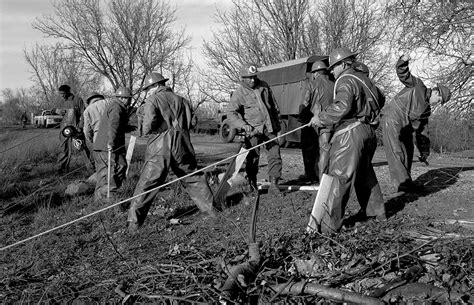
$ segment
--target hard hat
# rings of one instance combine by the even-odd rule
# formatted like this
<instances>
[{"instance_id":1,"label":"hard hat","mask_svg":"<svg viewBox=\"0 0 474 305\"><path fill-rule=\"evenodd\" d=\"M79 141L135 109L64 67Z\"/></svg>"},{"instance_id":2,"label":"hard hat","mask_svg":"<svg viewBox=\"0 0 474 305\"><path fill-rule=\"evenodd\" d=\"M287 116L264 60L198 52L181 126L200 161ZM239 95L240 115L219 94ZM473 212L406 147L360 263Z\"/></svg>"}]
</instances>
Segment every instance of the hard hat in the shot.
<instances>
[{"instance_id":1,"label":"hard hat","mask_svg":"<svg viewBox=\"0 0 474 305\"><path fill-rule=\"evenodd\" d=\"M450 100L451 96L451 92L449 88L443 85L438 84L437 86L439 90L440 94L442 98L442 100L441 104L444 104Z\"/></svg>"},{"instance_id":2,"label":"hard hat","mask_svg":"<svg viewBox=\"0 0 474 305\"><path fill-rule=\"evenodd\" d=\"M151 72L146 78L144 82L144 86L143 89L145 89L157 83L164 83L169 80L168 78L164 78L160 73L155 72Z\"/></svg>"},{"instance_id":3,"label":"hard hat","mask_svg":"<svg viewBox=\"0 0 474 305\"><path fill-rule=\"evenodd\" d=\"M343 47L334 50L330 53L329 58L329 65L328 69L332 69L334 66L336 64L347 58L351 57L355 57L358 53L354 53L347 48Z\"/></svg>"},{"instance_id":4,"label":"hard hat","mask_svg":"<svg viewBox=\"0 0 474 305\"><path fill-rule=\"evenodd\" d=\"M89 105L91 99L95 98L99 98L104 99L104 96L101 94L97 92L91 92L86 99L86 101Z\"/></svg>"},{"instance_id":5,"label":"hard hat","mask_svg":"<svg viewBox=\"0 0 474 305\"><path fill-rule=\"evenodd\" d=\"M369 70L368 66L361 62L356 62L353 64L353 68L361 72L367 76L369 76Z\"/></svg>"},{"instance_id":6,"label":"hard hat","mask_svg":"<svg viewBox=\"0 0 474 305\"><path fill-rule=\"evenodd\" d=\"M257 75L258 70L257 69L256 65L250 64L244 64L241 69L240 72L240 76L243 77L251 77Z\"/></svg>"},{"instance_id":7,"label":"hard hat","mask_svg":"<svg viewBox=\"0 0 474 305\"><path fill-rule=\"evenodd\" d=\"M312 64L311 68L311 72L314 72L320 70L327 70L327 65L322 61L316 61Z\"/></svg>"},{"instance_id":8,"label":"hard hat","mask_svg":"<svg viewBox=\"0 0 474 305\"><path fill-rule=\"evenodd\" d=\"M116 98L117 97L121 97L128 98L132 97L131 92L128 88L121 86L123 87L119 87L115 93Z\"/></svg>"},{"instance_id":9,"label":"hard hat","mask_svg":"<svg viewBox=\"0 0 474 305\"><path fill-rule=\"evenodd\" d=\"M61 85L58 89L59 92L71 93L70 92L71 89L69 85L63 84L65 85Z\"/></svg>"}]
</instances>

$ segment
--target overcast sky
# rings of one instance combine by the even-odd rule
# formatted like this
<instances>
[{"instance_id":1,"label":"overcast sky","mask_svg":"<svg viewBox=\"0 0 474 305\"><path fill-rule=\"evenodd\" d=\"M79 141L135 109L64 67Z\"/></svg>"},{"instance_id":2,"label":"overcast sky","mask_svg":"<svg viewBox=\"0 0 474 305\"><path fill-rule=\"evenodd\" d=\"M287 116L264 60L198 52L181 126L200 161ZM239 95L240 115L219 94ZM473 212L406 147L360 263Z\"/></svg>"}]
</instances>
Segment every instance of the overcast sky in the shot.
<instances>
[{"instance_id":1,"label":"overcast sky","mask_svg":"<svg viewBox=\"0 0 474 305\"><path fill-rule=\"evenodd\" d=\"M50 0L0 0L0 90L7 88L26 88L31 86L29 68L23 56L23 48L29 49L37 42L47 41L41 32L33 29L31 25L35 18L53 13L53 8ZM217 8L227 10L231 5L231 0L173 0L171 5L176 5L177 11L177 20L175 24L178 28L186 27L186 32L193 38L191 46L193 51L193 58L198 62L201 55L201 47L203 39L208 40L211 38L211 30L218 26L214 24L213 17Z\"/></svg>"}]
</instances>

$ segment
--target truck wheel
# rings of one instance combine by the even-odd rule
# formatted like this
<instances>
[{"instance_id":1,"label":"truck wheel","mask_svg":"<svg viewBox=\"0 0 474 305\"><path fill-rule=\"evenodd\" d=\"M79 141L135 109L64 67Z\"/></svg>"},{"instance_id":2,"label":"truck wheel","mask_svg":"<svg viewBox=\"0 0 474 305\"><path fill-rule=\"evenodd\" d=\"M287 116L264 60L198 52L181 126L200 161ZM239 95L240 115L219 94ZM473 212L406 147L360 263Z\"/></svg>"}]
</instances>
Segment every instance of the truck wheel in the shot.
<instances>
[{"instance_id":1,"label":"truck wheel","mask_svg":"<svg viewBox=\"0 0 474 305\"><path fill-rule=\"evenodd\" d=\"M220 135L221 139L224 143L228 143L232 142L236 134L236 129L231 126L227 120L224 120L221 125L220 128Z\"/></svg>"},{"instance_id":2,"label":"truck wheel","mask_svg":"<svg viewBox=\"0 0 474 305\"><path fill-rule=\"evenodd\" d=\"M290 143L291 142L287 141L286 137L282 137L278 139L280 147L284 147L285 148L289 147ZM281 129L278 134L278 135L283 134L287 132L287 124L286 120L282 120L280 125Z\"/></svg>"}]
</instances>

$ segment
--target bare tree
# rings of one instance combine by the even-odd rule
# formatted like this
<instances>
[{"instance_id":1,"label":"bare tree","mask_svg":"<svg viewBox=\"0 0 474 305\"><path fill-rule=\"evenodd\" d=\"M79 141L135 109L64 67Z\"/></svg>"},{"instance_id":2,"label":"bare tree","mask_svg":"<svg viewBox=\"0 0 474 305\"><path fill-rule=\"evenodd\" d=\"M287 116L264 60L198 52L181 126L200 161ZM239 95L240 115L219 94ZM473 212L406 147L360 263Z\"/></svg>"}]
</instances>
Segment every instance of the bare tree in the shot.
<instances>
[{"instance_id":1,"label":"bare tree","mask_svg":"<svg viewBox=\"0 0 474 305\"><path fill-rule=\"evenodd\" d=\"M72 50L67 50L62 44L58 43L50 46L36 44L30 51L24 50L24 56L32 71L31 79L34 84L34 88L37 89L42 97L42 108L47 109L55 107L58 101L57 89L61 84L69 84L78 94L83 95L92 90L97 90L100 83L100 76L95 72L88 68L76 51Z\"/></svg>"},{"instance_id":2,"label":"bare tree","mask_svg":"<svg viewBox=\"0 0 474 305\"><path fill-rule=\"evenodd\" d=\"M30 112L34 112L36 109L33 95L26 89L22 88L14 90L7 88L2 90L1 94L0 94L3 98L0 104L1 113L1 119L8 123L16 123L20 121L21 114L25 111Z\"/></svg>"},{"instance_id":3,"label":"bare tree","mask_svg":"<svg viewBox=\"0 0 474 305\"><path fill-rule=\"evenodd\" d=\"M123 86L130 88L134 94L139 94L145 77L150 71L171 71L174 66L175 57L189 42L189 38L184 34L184 30L177 32L171 31L171 26L175 19L175 10L166 1L128 0L112 0L104 2L97 0L67 0L54 2L55 15L37 19L32 26L49 36L60 39L90 64L93 70L99 73L107 79L114 89Z\"/></svg>"},{"instance_id":4,"label":"bare tree","mask_svg":"<svg viewBox=\"0 0 474 305\"><path fill-rule=\"evenodd\" d=\"M453 97L451 102L444 106L458 113L472 115L473 102L472 95L473 56L472 41L472 29L474 10L471 1L404 1L396 0L391 2L391 18L398 20L398 27L392 30L397 35L395 39L401 50L411 51L415 50L425 55L425 72L432 80L445 84L453 90Z\"/></svg>"},{"instance_id":5,"label":"bare tree","mask_svg":"<svg viewBox=\"0 0 474 305\"><path fill-rule=\"evenodd\" d=\"M216 22L222 25L222 29L214 33L213 40L204 43L204 53L209 62L209 66L216 70L215 77L207 79L210 86L229 92L238 80L238 69L243 62L253 62L259 65L266 65L316 54L327 54L336 47L345 46L359 52L361 60L379 61L380 65L370 63L374 77L383 74L387 66L385 51L380 46L385 38L388 22L385 17L385 6L374 0L339 0L335 1L325 0L314 2L307 0L292 1L288 0L257 0L245 1L233 0L233 9L228 12L218 12L216 16Z\"/></svg>"}]
</instances>

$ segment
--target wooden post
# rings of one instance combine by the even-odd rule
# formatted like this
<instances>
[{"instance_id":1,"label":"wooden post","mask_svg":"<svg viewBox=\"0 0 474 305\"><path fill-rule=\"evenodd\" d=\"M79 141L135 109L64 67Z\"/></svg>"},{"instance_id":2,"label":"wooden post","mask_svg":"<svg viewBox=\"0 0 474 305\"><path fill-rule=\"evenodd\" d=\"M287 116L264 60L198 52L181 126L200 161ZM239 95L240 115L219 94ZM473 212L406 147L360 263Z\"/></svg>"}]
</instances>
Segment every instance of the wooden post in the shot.
<instances>
[{"instance_id":1,"label":"wooden post","mask_svg":"<svg viewBox=\"0 0 474 305\"><path fill-rule=\"evenodd\" d=\"M323 174L317 195L316 196L311 214L307 228L308 232L316 231L320 232L321 221L327 209L327 201L334 184L336 180L335 178L327 174Z\"/></svg>"},{"instance_id":2,"label":"wooden post","mask_svg":"<svg viewBox=\"0 0 474 305\"><path fill-rule=\"evenodd\" d=\"M108 169L107 186L107 199L110 199L110 188L111 170L111 160L112 152L110 149L108 152Z\"/></svg>"},{"instance_id":3,"label":"wooden post","mask_svg":"<svg viewBox=\"0 0 474 305\"><path fill-rule=\"evenodd\" d=\"M131 162L133 154L136 141L136 136L131 136L130 138L128 147L126 155L127 168L126 171L126 176L127 178L128 174L131 164Z\"/></svg>"}]
</instances>

